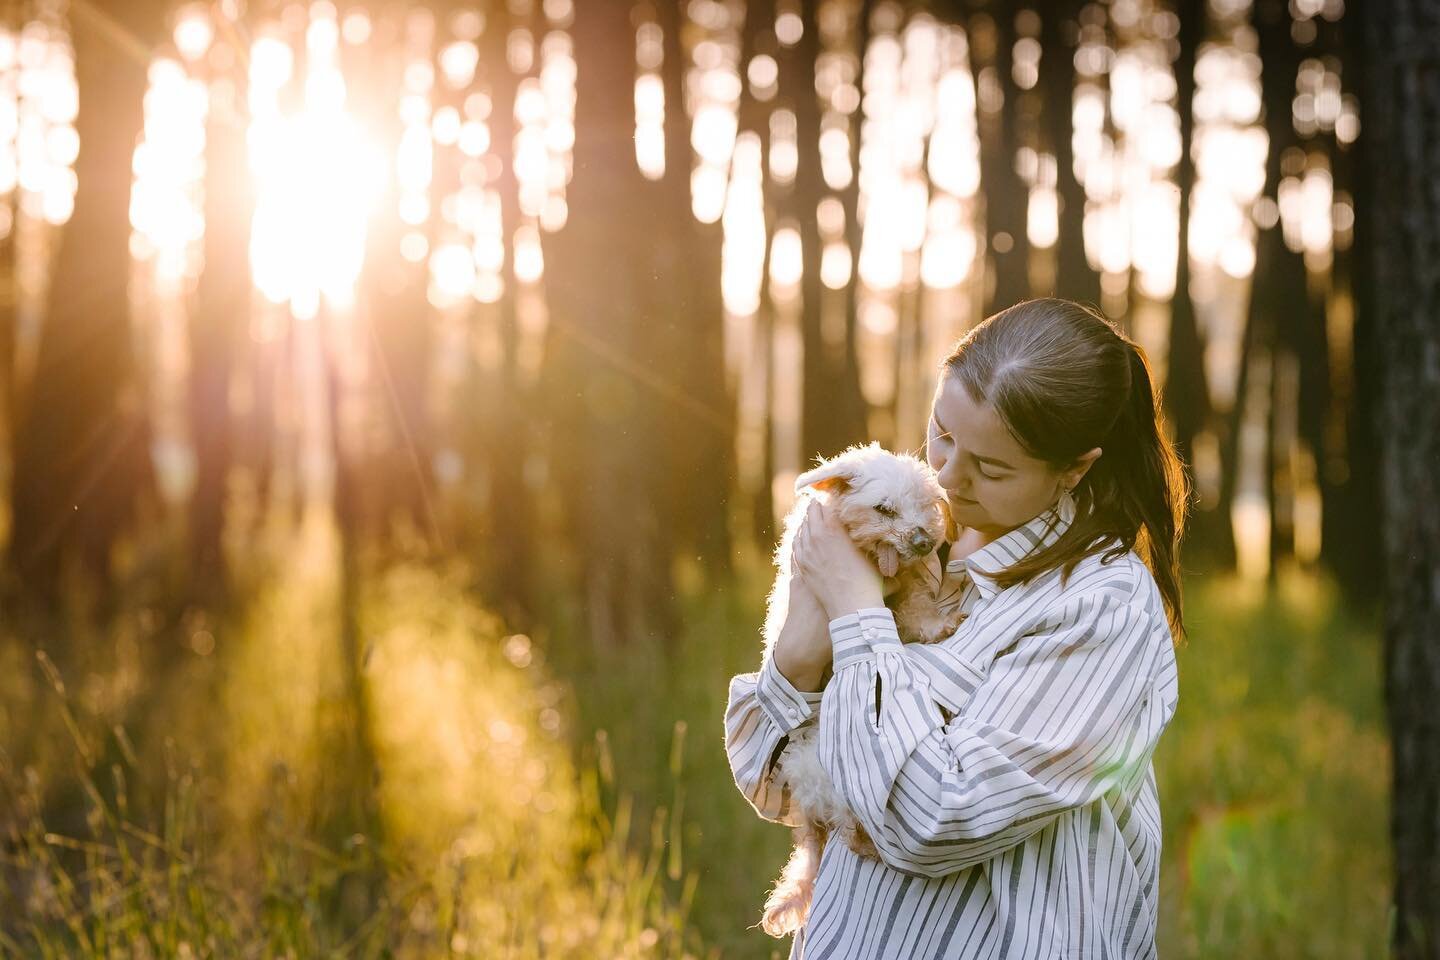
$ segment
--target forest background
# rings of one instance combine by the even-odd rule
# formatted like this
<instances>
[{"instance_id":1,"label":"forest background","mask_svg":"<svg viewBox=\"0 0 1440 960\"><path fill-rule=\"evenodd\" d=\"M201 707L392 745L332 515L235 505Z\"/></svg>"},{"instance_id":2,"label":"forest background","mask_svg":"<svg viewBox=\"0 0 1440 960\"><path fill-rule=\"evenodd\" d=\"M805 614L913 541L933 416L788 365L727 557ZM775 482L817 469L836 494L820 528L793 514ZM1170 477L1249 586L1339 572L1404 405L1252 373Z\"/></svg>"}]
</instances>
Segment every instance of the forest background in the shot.
<instances>
[{"instance_id":1,"label":"forest background","mask_svg":"<svg viewBox=\"0 0 1440 960\"><path fill-rule=\"evenodd\" d=\"M799 472L856 441L919 452L939 361L965 329L1017 300L1053 294L1096 304L1146 349L1195 492L1183 552L1190 643L1180 651L1181 706L1155 758L1165 816L1160 952L1173 957L1440 956L1440 736L1433 719L1440 669L1431 627L1440 608L1437 250L1437 3L1252 0L585 0L450 2L8 0L0 12L0 952L24 955L783 956L788 948L751 928L790 843L787 829L759 820L729 779L721 725L729 677L757 668L770 557Z\"/></svg>"}]
</instances>

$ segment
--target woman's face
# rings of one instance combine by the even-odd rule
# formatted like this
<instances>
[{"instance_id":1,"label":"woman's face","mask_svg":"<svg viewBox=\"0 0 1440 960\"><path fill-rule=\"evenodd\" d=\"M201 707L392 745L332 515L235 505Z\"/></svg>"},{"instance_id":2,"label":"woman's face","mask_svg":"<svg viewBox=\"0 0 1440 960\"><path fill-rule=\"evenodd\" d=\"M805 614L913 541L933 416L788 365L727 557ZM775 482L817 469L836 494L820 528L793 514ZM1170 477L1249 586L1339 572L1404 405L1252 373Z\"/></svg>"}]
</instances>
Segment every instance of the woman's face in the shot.
<instances>
[{"instance_id":1,"label":"woman's face","mask_svg":"<svg viewBox=\"0 0 1440 960\"><path fill-rule=\"evenodd\" d=\"M1081 457L1075 468L1059 471L1027 454L1007 430L989 403L976 404L958 378L947 371L942 373L933 404L927 437L927 458L947 496L956 523L977 529L991 540L1025 523L1055 503L1062 487L1073 487L1100 452L1098 447Z\"/></svg>"}]
</instances>

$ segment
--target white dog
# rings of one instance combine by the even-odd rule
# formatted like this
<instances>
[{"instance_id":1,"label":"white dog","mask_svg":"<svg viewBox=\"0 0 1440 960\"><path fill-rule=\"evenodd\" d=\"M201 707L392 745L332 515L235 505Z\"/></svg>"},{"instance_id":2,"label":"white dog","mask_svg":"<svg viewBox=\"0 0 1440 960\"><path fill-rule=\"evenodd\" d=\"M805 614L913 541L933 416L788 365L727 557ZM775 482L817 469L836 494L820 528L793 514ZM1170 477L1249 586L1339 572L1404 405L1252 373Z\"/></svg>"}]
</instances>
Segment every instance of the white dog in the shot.
<instances>
[{"instance_id":1,"label":"white dog","mask_svg":"<svg viewBox=\"0 0 1440 960\"><path fill-rule=\"evenodd\" d=\"M954 542L959 534L932 469L913 455L891 453L873 442L866 446L856 445L796 478L796 502L786 517L775 559L778 570L768 601L764 631L765 657L770 657L787 613L790 591L792 542L812 497L823 496L857 546L874 559L885 581L885 603L893 612L902 642L932 643L955 634L964 616L953 603L954 586L944 581L944 563L930 560L941 541ZM854 852L879 860L872 842L819 765L815 747L816 724L792 732L778 762L776 783L786 785L804 822L794 828L795 847L765 905L762 927L772 936L781 937L801 927L808 913L822 848L831 831L843 835Z\"/></svg>"}]
</instances>

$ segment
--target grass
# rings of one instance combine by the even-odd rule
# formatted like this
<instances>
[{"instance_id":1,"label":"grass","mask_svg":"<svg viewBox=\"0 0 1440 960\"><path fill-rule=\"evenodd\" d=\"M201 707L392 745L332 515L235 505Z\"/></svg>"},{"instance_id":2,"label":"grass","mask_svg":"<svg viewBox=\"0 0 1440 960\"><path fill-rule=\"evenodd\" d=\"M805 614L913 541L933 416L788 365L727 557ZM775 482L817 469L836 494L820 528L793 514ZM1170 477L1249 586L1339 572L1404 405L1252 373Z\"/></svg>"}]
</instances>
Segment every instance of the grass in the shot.
<instances>
[{"instance_id":1,"label":"grass","mask_svg":"<svg viewBox=\"0 0 1440 960\"><path fill-rule=\"evenodd\" d=\"M1252 956L1276 959L1385 956L1391 883L1388 829L1389 749L1383 722L1378 613L1347 611L1331 585L1313 576L1288 573L1273 592L1221 576L1190 578L1186 598L1191 641L1179 651L1180 704L1154 758L1163 811L1160 955L1172 958ZM766 568L758 558L748 559L738 586L698 586L686 595L686 630L670 652L637 648L623 666L598 662L582 644L556 640L579 696L577 724L605 730L614 744L620 778L642 796L664 796L668 774L662 734L675 721L687 723L693 742L685 765L687 858L699 872L696 921L705 939L731 958L784 957L789 946L754 929L765 894L789 851L789 830L758 819L735 787L724 755L722 722L730 676L758 668Z\"/></svg>"},{"instance_id":2,"label":"grass","mask_svg":"<svg viewBox=\"0 0 1440 960\"><path fill-rule=\"evenodd\" d=\"M517 636L476 604L464 567L368 562L358 583L341 583L333 529L307 523L301 536L258 552L243 569L244 597L232 615L163 615L150 599L128 607L101 630L72 617L50 635L0 634L0 953L28 956L531 957L783 958L790 946L755 929L765 892L789 852L789 830L758 819L734 786L722 748L728 678L757 667L767 569L761 556L744 558L736 583L707 584L697 568L682 568L686 631L663 647L635 644L620 663L599 658L581 635L575 601L557 600L551 629ZM1371 957L1385 954L1389 905L1388 748L1383 724L1377 615L1349 612L1323 580L1289 575L1270 593L1224 578L1192 578L1186 587L1191 643L1180 651L1181 705L1154 758L1164 811L1160 951L1164 957Z\"/></svg>"},{"instance_id":3,"label":"grass","mask_svg":"<svg viewBox=\"0 0 1440 960\"><path fill-rule=\"evenodd\" d=\"M1380 629L1377 611L1349 612L1328 582L1290 574L1272 596L1226 581L1192 583L1191 644L1180 652L1180 706L1156 753L1166 837L1162 883L1162 953L1178 956L1379 957L1387 952L1391 885L1389 822L1390 754L1383 713Z\"/></svg>"},{"instance_id":4,"label":"grass","mask_svg":"<svg viewBox=\"0 0 1440 960\"><path fill-rule=\"evenodd\" d=\"M340 582L333 529L308 523L300 540L256 561L249 598L234 617L162 627L153 611L129 610L102 631L64 638L75 655L60 667L31 635L0 638L0 824L0 954L45 957L699 957L705 951L689 921L695 882L666 841L674 827L663 807L646 812L649 837L633 843L636 807L617 787L605 737L587 737L577 750L560 709L565 694L529 637L511 634L470 600L463 569L402 563L377 568L349 595ZM353 597L352 619L340 616L346 596Z\"/></svg>"}]
</instances>

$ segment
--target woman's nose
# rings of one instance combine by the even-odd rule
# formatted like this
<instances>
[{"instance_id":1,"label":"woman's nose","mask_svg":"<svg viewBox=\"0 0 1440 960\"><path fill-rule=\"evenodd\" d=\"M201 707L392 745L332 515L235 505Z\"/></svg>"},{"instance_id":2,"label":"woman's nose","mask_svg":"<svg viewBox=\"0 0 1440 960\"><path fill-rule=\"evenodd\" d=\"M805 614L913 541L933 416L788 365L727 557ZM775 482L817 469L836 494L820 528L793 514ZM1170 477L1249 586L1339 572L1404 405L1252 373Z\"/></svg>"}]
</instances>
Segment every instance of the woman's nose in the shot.
<instances>
[{"instance_id":1,"label":"woman's nose","mask_svg":"<svg viewBox=\"0 0 1440 960\"><path fill-rule=\"evenodd\" d=\"M937 480L944 489L968 494L969 484L969 478L965 476L963 471L953 458L943 464L937 472Z\"/></svg>"}]
</instances>

